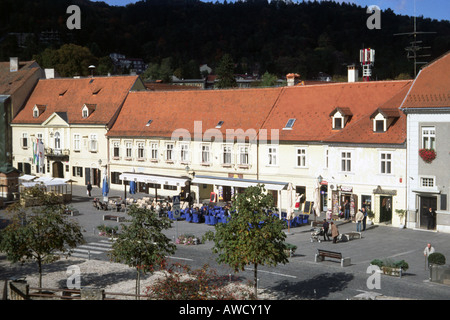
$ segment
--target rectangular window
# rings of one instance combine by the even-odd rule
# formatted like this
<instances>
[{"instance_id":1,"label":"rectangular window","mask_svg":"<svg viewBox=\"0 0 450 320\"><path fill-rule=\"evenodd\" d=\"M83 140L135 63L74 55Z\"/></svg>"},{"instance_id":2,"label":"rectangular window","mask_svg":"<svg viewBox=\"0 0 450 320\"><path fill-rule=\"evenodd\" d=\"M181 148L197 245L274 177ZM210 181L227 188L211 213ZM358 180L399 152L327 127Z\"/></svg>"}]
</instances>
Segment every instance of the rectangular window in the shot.
<instances>
[{"instance_id":1,"label":"rectangular window","mask_svg":"<svg viewBox=\"0 0 450 320\"><path fill-rule=\"evenodd\" d=\"M141 160L145 159L145 143L143 142L138 142L137 145L137 157L140 161Z\"/></svg>"},{"instance_id":2,"label":"rectangular window","mask_svg":"<svg viewBox=\"0 0 450 320\"><path fill-rule=\"evenodd\" d=\"M120 172L111 172L111 184L120 184L120 185L122 184L122 180L119 179L121 178L119 178L121 174Z\"/></svg>"},{"instance_id":3,"label":"rectangular window","mask_svg":"<svg viewBox=\"0 0 450 320\"><path fill-rule=\"evenodd\" d=\"M249 147L247 146L240 146L239 149L239 164L242 165L249 165Z\"/></svg>"},{"instance_id":4,"label":"rectangular window","mask_svg":"<svg viewBox=\"0 0 450 320\"><path fill-rule=\"evenodd\" d=\"M381 153L380 154L380 173L385 174L391 174L392 172L392 155L391 153L383 152Z\"/></svg>"},{"instance_id":5,"label":"rectangular window","mask_svg":"<svg viewBox=\"0 0 450 320\"><path fill-rule=\"evenodd\" d=\"M125 149L126 155L125 155L127 159L131 159L132 157L132 142L126 142L125 145Z\"/></svg>"},{"instance_id":6,"label":"rectangular window","mask_svg":"<svg viewBox=\"0 0 450 320\"><path fill-rule=\"evenodd\" d=\"M275 166L279 163L277 163L277 158L278 148L276 147L269 147L268 150L268 165L271 166Z\"/></svg>"},{"instance_id":7,"label":"rectangular window","mask_svg":"<svg viewBox=\"0 0 450 320\"><path fill-rule=\"evenodd\" d=\"M156 142L151 142L150 146L151 154L151 160L157 160L158 158L158 143Z\"/></svg>"},{"instance_id":8,"label":"rectangular window","mask_svg":"<svg viewBox=\"0 0 450 320\"><path fill-rule=\"evenodd\" d=\"M98 146L97 135L95 134L91 134L90 137L89 145L90 147L90 151L93 152L97 152L98 150L97 151Z\"/></svg>"},{"instance_id":9,"label":"rectangular window","mask_svg":"<svg viewBox=\"0 0 450 320\"><path fill-rule=\"evenodd\" d=\"M119 159L120 157L120 142L116 141L114 142L113 143L113 159Z\"/></svg>"},{"instance_id":10,"label":"rectangular window","mask_svg":"<svg viewBox=\"0 0 450 320\"><path fill-rule=\"evenodd\" d=\"M376 120L376 124L375 122L376 128L376 132L382 132L386 131L384 129L384 120Z\"/></svg>"},{"instance_id":11,"label":"rectangular window","mask_svg":"<svg viewBox=\"0 0 450 320\"><path fill-rule=\"evenodd\" d=\"M306 149L304 148L298 148L296 149L297 157L296 166L299 167L306 167Z\"/></svg>"},{"instance_id":12,"label":"rectangular window","mask_svg":"<svg viewBox=\"0 0 450 320\"><path fill-rule=\"evenodd\" d=\"M435 131L435 127L422 127L422 148L427 149L435 149L436 147L436 143L435 139L436 139Z\"/></svg>"},{"instance_id":13,"label":"rectangular window","mask_svg":"<svg viewBox=\"0 0 450 320\"><path fill-rule=\"evenodd\" d=\"M202 145L201 163L204 164L210 164L210 145Z\"/></svg>"},{"instance_id":14,"label":"rectangular window","mask_svg":"<svg viewBox=\"0 0 450 320\"><path fill-rule=\"evenodd\" d=\"M175 191L177 190L177 186L165 185L163 187L164 190L170 190Z\"/></svg>"},{"instance_id":15,"label":"rectangular window","mask_svg":"<svg viewBox=\"0 0 450 320\"><path fill-rule=\"evenodd\" d=\"M170 143L166 144L166 155L165 160L168 161L173 161L174 159L174 153L173 155L174 149L174 145L173 143Z\"/></svg>"},{"instance_id":16,"label":"rectangular window","mask_svg":"<svg viewBox=\"0 0 450 320\"><path fill-rule=\"evenodd\" d=\"M342 129L342 119L341 117L338 117L334 118L334 129Z\"/></svg>"},{"instance_id":17,"label":"rectangular window","mask_svg":"<svg viewBox=\"0 0 450 320\"><path fill-rule=\"evenodd\" d=\"M189 161L189 144L185 143L181 144L180 145L180 158L181 162L186 163L190 162Z\"/></svg>"},{"instance_id":18,"label":"rectangular window","mask_svg":"<svg viewBox=\"0 0 450 320\"><path fill-rule=\"evenodd\" d=\"M80 134L74 134L73 137L73 150L76 151L80 151L81 147L80 149L80 140L81 142Z\"/></svg>"},{"instance_id":19,"label":"rectangular window","mask_svg":"<svg viewBox=\"0 0 450 320\"><path fill-rule=\"evenodd\" d=\"M41 133L37 133L36 136L37 138L37 142L44 142L43 139L43 134Z\"/></svg>"},{"instance_id":20,"label":"rectangular window","mask_svg":"<svg viewBox=\"0 0 450 320\"><path fill-rule=\"evenodd\" d=\"M434 178L426 177L421 177L420 179L420 183L421 187L430 188L434 187Z\"/></svg>"},{"instance_id":21,"label":"rectangular window","mask_svg":"<svg viewBox=\"0 0 450 320\"><path fill-rule=\"evenodd\" d=\"M28 134L26 133L22 133L22 135L21 144L22 148L28 148Z\"/></svg>"},{"instance_id":22,"label":"rectangular window","mask_svg":"<svg viewBox=\"0 0 450 320\"><path fill-rule=\"evenodd\" d=\"M81 167L73 166L72 168L73 172L72 173L74 177L83 177L83 168Z\"/></svg>"},{"instance_id":23,"label":"rectangular window","mask_svg":"<svg viewBox=\"0 0 450 320\"><path fill-rule=\"evenodd\" d=\"M351 172L351 152L342 152L341 155L341 171L346 172Z\"/></svg>"},{"instance_id":24,"label":"rectangular window","mask_svg":"<svg viewBox=\"0 0 450 320\"><path fill-rule=\"evenodd\" d=\"M230 145L223 145L222 148L223 153L222 156L222 164L228 165L232 164L232 146Z\"/></svg>"}]
</instances>

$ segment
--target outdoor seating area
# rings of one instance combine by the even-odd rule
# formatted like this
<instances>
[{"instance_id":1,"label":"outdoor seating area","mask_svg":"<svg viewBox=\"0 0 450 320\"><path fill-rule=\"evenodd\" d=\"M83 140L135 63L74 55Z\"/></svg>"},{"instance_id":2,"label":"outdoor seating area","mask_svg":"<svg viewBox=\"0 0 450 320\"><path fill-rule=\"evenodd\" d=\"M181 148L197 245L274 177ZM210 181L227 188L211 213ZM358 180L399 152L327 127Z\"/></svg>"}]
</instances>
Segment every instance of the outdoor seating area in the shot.
<instances>
[{"instance_id":1,"label":"outdoor seating area","mask_svg":"<svg viewBox=\"0 0 450 320\"><path fill-rule=\"evenodd\" d=\"M198 207L181 209L180 215L179 219L174 218L173 213L170 209L168 212L169 219L174 220L184 220L191 223L204 223L208 225L215 225L218 223L228 223L228 218L231 213L227 206L222 207L220 206L208 206L204 205L200 208Z\"/></svg>"}]
</instances>

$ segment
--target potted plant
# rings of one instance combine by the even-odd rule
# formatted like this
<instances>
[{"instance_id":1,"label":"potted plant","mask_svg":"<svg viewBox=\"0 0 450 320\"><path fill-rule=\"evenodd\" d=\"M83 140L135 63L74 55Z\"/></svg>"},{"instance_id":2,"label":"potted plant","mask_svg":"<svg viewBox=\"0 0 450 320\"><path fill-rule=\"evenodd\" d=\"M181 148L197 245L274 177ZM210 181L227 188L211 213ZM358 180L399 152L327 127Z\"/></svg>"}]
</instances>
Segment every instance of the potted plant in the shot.
<instances>
[{"instance_id":1,"label":"potted plant","mask_svg":"<svg viewBox=\"0 0 450 320\"><path fill-rule=\"evenodd\" d=\"M399 217L400 219L400 223L399 228L401 229L405 228L406 222L407 221L403 221L404 218L406 214L406 210L402 209L396 209L395 211Z\"/></svg>"},{"instance_id":2,"label":"potted plant","mask_svg":"<svg viewBox=\"0 0 450 320\"><path fill-rule=\"evenodd\" d=\"M419 152L420 157L427 163L431 163L436 157L436 152L434 149L430 149L422 148L424 149L420 149Z\"/></svg>"},{"instance_id":3,"label":"potted plant","mask_svg":"<svg viewBox=\"0 0 450 320\"><path fill-rule=\"evenodd\" d=\"M367 221L367 225L371 225L373 224L373 220L375 216L374 212L371 210L367 209L367 217L368 217Z\"/></svg>"},{"instance_id":4,"label":"potted plant","mask_svg":"<svg viewBox=\"0 0 450 320\"><path fill-rule=\"evenodd\" d=\"M404 271L406 271L409 267L408 263L403 260L397 261L395 261L388 259L383 260L375 259L371 261L371 265L376 265L380 268L383 273L384 274L393 276L397 276L401 277Z\"/></svg>"},{"instance_id":5,"label":"potted plant","mask_svg":"<svg viewBox=\"0 0 450 320\"><path fill-rule=\"evenodd\" d=\"M434 252L428 256L428 263L431 264L441 265L445 265L446 261L445 257L442 253L436 252Z\"/></svg>"},{"instance_id":6,"label":"potted plant","mask_svg":"<svg viewBox=\"0 0 450 320\"><path fill-rule=\"evenodd\" d=\"M292 257L294 254L297 248L297 246L289 243L284 243L284 250L286 254L290 257Z\"/></svg>"}]
</instances>

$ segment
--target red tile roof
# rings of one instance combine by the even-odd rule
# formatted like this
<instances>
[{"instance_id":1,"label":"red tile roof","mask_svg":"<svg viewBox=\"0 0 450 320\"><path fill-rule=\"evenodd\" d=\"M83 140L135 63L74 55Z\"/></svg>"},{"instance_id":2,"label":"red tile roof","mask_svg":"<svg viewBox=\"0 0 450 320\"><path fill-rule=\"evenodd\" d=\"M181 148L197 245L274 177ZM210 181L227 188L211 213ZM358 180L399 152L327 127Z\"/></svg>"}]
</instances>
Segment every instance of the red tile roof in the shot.
<instances>
[{"instance_id":1,"label":"red tile roof","mask_svg":"<svg viewBox=\"0 0 450 320\"><path fill-rule=\"evenodd\" d=\"M32 93L25 106L14 119L12 123L25 123L40 124L47 120L49 116L56 112L66 112L69 124L109 124L122 105L129 92L138 79L138 76L118 76L116 77L72 78L40 80ZM33 109L35 105L45 105L45 111L40 114L38 118L33 118ZM91 111L93 110L92 106L95 105L95 111L86 118L82 118L82 109L85 104Z\"/></svg>"},{"instance_id":2,"label":"red tile roof","mask_svg":"<svg viewBox=\"0 0 450 320\"><path fill-rule=\"evenodd\" d=\"M401 108L431 108L450 107L450 51L441 57L425 66L419 73L406 99Z\"/></svg>"},{"instance_id":3,"label":"red tile roof","mask_svg":"<svg viewBox=\"0 0 450 320\"><path fill-rule=\"evenodd\" d=\"M406 117L403 113L399 111L399 107L406 95L412 83L411 81L396 94L373 112L362 115L357 119L352 119L344 129L327 138L326 141L331 142L362 143L360 144L403 144L406 140L407 133L406 130ZM373 132L373 117L379 112L387 118L392 120L386 132Z\"/></svg>"},{"instance_id":4,"label":"red tile roof","mask_svg":"<svg viewBox=\"0 0 450 320\"><path fill-rule=\"evenodd\" d=\"M175 129L185 129L194 139L194 121L201 121L202 135L207 130L211 129L210 133L220 132L225 140L227 129L241 129L245 132L250 129L247 133L257 133L277 99L282 89L278 88L265 88L263 89L206 90L159 92L131 92L128 97L115 123L109 132L107 136L152 137L159 137L170 138ZM219 121L223 121L221 128L215 129ZM154 120L149 126L145 126L149 120Z\"/></svg>"},{"instance_id":5,"label":"red tile roof","mask_svg":"<svg viewBox=\"0 0 450 320\"><path fill-rule=\"evenodd\" d=\"M279 128L279 141L293 141L304 142L317 141L321 142L334 141L354 143L403 143L407 135L399 136L396 130L389 130L382 134L373 134L370 116L377 108L382 107L386 108L386 100L390 100L394 95L402 93L404 98L407 92L405 88L410 85L412 81L377 81L372 82L340 83L323 85L287 87L282 94L264 126L266 129ZM344 128L340 130L333 130L330 114L337 108L343 109L347 113L352 115ZM296 122L291 130L282 130L289 118L295 118ZM394 107L398 108L402 102L401 98ZM359 121L363 118L367 118L364 125ZM402 121L397 121L396 126Z\"/></svg>"},{"instance_id":6,"label":"red tile roof","mask_svg":"<svg viewBox=\"0 0 450 320\"><path fill-rule=\"evenodd\" d=\"M34 61L28 61L24 62L19 62L19 67L18 71L14 72L10 72L10 62L0 62L0 94L8 95L12 94L30 77L34 74L41 71L39 65Z\"/></svg>"},{"instance_id":7,"label":"red tile roof","mask_svg":"<svg viewBox=\"0 0 450 320\"><path fill-rule=\"evenodd\" d=\"M255 133L264 128L270 141L271 129L279 129L279 141L374 143L404 143L406 136L404 116L396 120L385 133L374 133L372 121L370 117L378 108L390 116L397 111L412 81L407 81L396 81L343 83L312 86L301 86L278 88L188 91L172 92L131 92L128 97L114 125L108 133L110 137L157 137L170 138L175 129L183 129L194 138L194 121L202 121L202 133L209 129L219 130L225 138L226 129L242 129L244 132L253 128ZM336 107L352 115L343 130L332 130L330 114ZM292 130L282 130L291 117L296 119ZM220 129L214 129L219 121L225 121ZM149 120L154 120L149 126L145 126Z\"/></svg>"}]
</instances>

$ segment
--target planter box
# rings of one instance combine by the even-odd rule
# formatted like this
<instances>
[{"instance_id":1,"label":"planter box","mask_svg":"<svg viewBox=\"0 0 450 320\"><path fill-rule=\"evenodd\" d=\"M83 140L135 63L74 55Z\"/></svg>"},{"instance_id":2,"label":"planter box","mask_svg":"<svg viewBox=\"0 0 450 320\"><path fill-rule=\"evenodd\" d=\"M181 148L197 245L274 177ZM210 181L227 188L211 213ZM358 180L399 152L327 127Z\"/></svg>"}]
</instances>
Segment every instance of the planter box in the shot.
<instances>
[{"instance_id":1,"label":"planter box","mask_svg":"<svg viewBox=\"0 0 450 320\"><path fill-rule=\"evenodd\" d=\"M381 269L383 273L384 274L392 276L402 277L402 272L403 274L402 268L397 268L382 266Z\"/></svg>"}]
</instances>

